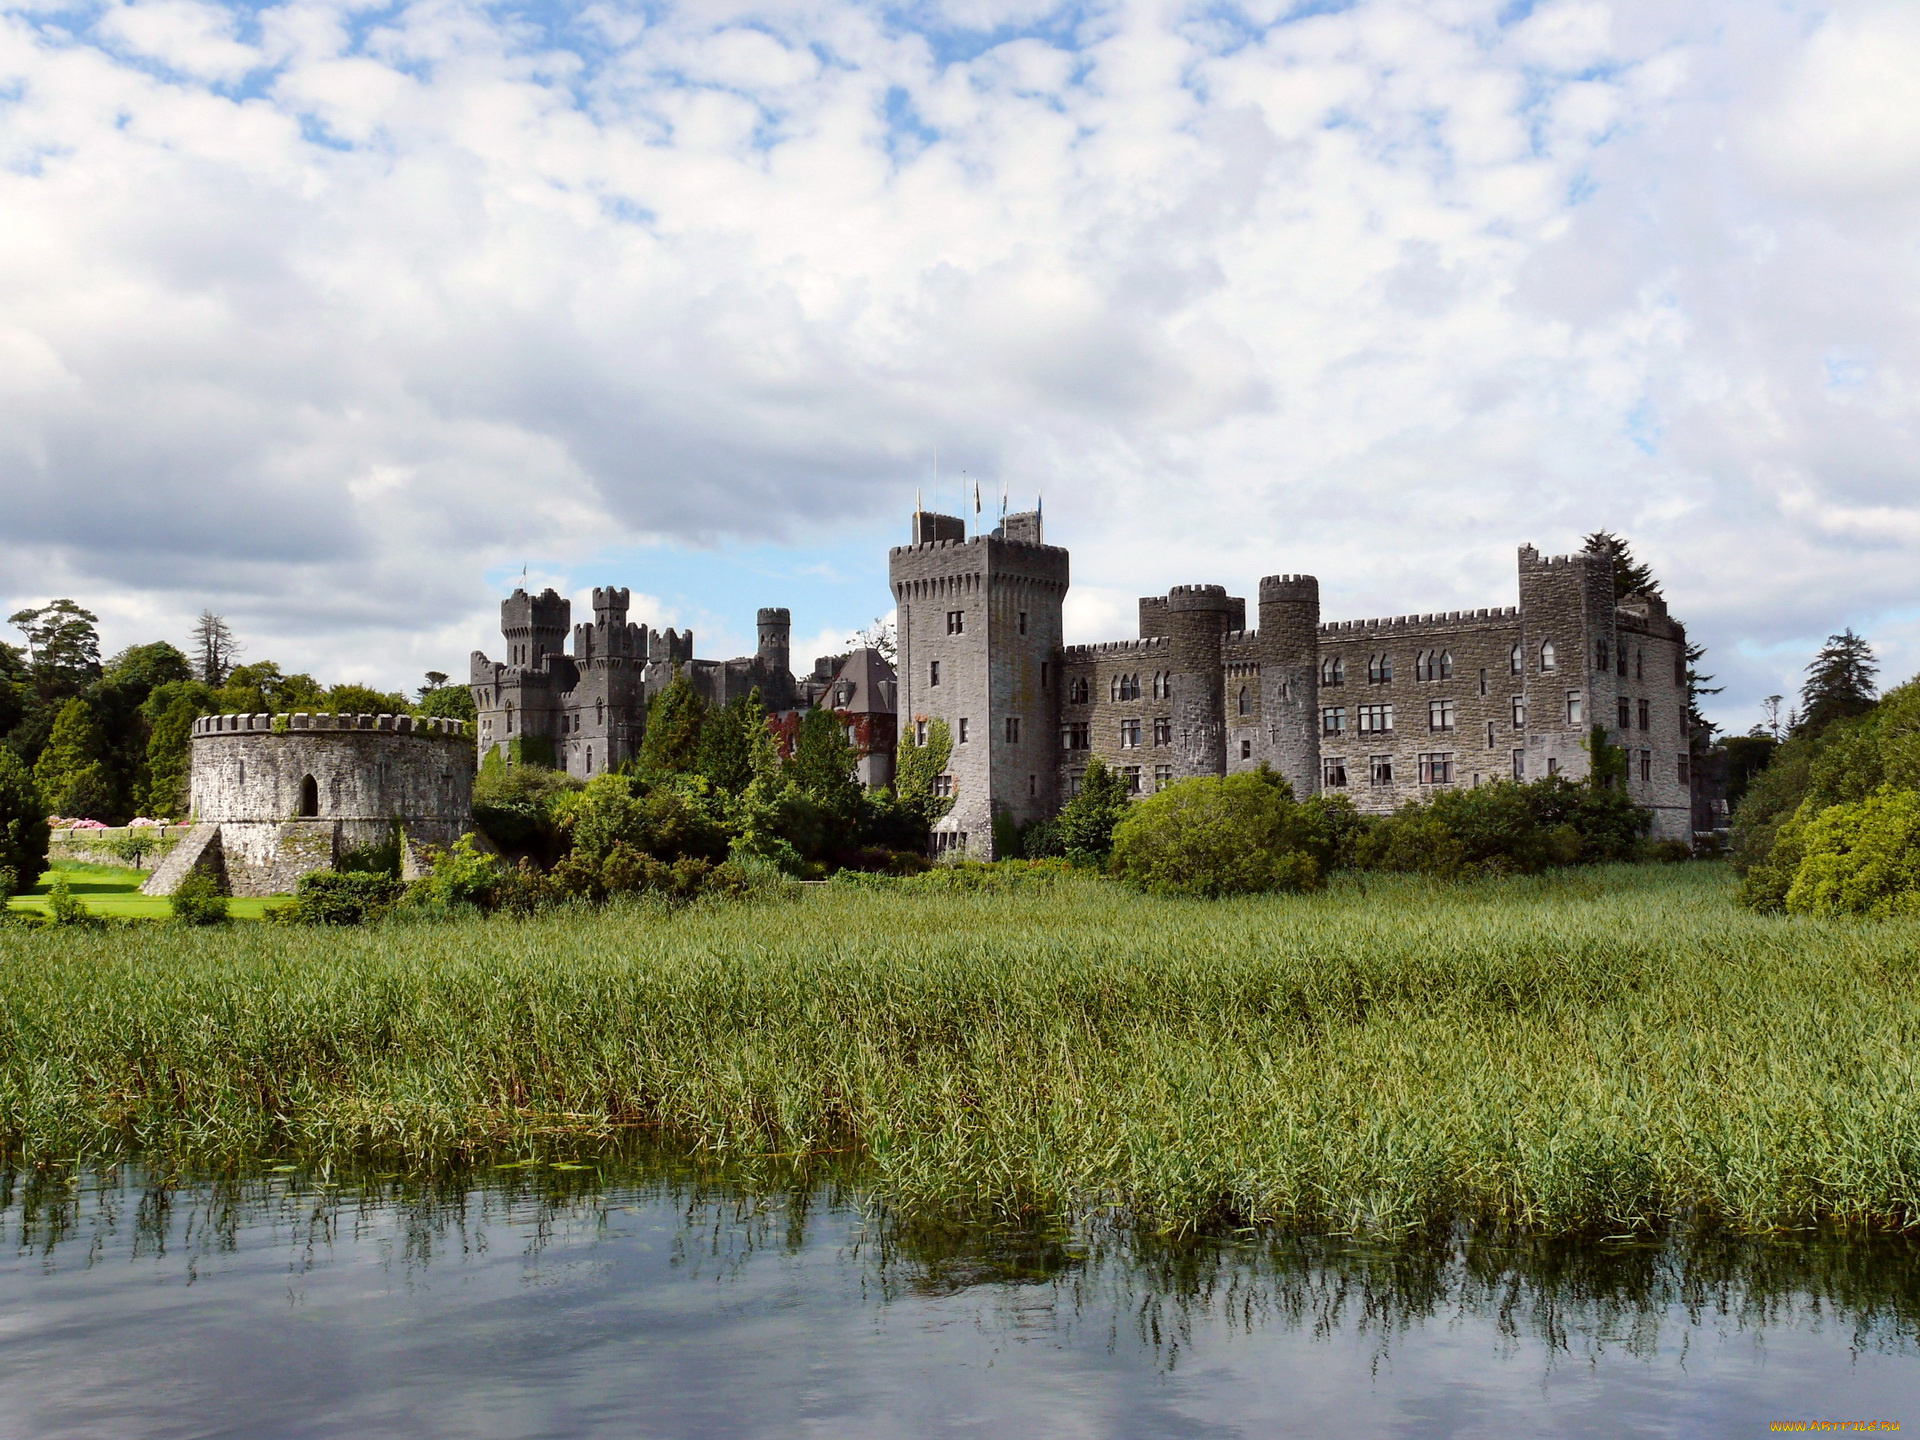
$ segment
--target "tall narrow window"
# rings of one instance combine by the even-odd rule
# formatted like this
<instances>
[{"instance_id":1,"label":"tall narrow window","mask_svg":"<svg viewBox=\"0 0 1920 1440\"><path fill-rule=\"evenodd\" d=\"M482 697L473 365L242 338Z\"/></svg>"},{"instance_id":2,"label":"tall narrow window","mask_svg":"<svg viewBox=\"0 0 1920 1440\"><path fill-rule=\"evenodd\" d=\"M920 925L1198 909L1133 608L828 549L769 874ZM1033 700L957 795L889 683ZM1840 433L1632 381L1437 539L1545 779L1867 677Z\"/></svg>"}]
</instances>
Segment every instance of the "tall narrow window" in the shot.
<instances>
[{"instance_id":1,"label":"tall narrow window","mask_svg":"<svg viewBox=\"0 0 1920 1440\"><path fill-rule=\"evenodd\" d=\"M1028 612L1024 611L1018 612L1018 633L1021 635L1026 635L1028 630Z\"/></svg>"},{"instance_id":2,"label":"tall narrow window","mask_svg":"<svg viewBox=\"0 0 1920 1440\"><path fill-rule=\"evenodd\" d=\"M941 683L941 661L934 660L929 663L929 687L938 687Z\"/></svg>"},{"instance_id":3,"label":"tall narrow window","mask_svg":"<svg viewBox=\"0 0 1920 1440\"><path fill-rule=\"evenodd\" d=\"M1583 699L1581 691L1568 691L1566 698L1566 723L1571 726L1584 724Z\"/></svg>"},{"instance_id":4,"label":"tall narrow window","mask_svg":"<svg viewBox=\"0 0 1920 1440\"><path fill-rule=\"evenodd\" d=\"M1512 647L1510 653L1510 671L1515 675L1523 672L1523 648L1517 641Z\"/></svg>"},{"instance_id":5,"label":"tall narrow window","mask_svg":"<svg viewBox=\"0 0 1920 1440\"><path fill-rule=\"evenodd\" d=\"M967 718L962 717L957 720L958 729L957 734L957 743L963 744L968 743L969 735L969 723Z\"/></svg>"},{"instance_id":6,"label":"tall narrow window","mask_svg":"<svg viewBox=\"0 0 1920 1440\"><path fill-rule=\"evenodd\" d=\"M1489 692L1489 671L1483 667L1479 670L1478 693L1482 696L1486 696Z\"/></svg>"},{"instance_id":7,"label":"tall narrow window","mask_svg":"<svg viewBox=\"0 0 1920 1440\"><path fill-rule=\"evenodd\" d=\"M1040 679L1041 687L1044 691L1049 688L1050 674L1050 662L1042 661L1040 668Z\"/></svg>"},{"instance_id":8,"label":"tall narrow window","mask_svg":"<svg viewBox=\"0 0 1920 1440\"><path fill-rule=\"evenodd\" d=\"M1648 731L1650 727L1650 701L1643 698L1637 701L1638 713L1638 728L1642 731Z\"/></svg>"},{"instance_id":9,"label":"tall narrow window","mask_svg":"<svg viewBox=\"0 0 1920 1440\"><path fill-rule=\"evenodd\" d=\"M1525 750L1515 748L1512 752L1512 778L1517 781L1525 781L1526 775Z\"/></svg>"},{"instance_id":10,"label":"tall narrow window","mask_svg":"<svg viewBox=\"0 0 1920 1440\"><path fill-rule=\"evenodd\" d=\"M1540 652L1540 667L1542 671L1553 671L1557 669L1557 651L1552 641L1542 641Z\"/></svg>"},{"instance_id":11,"label":"tall narrow window","mask_svg":"<svg viewBox=\"0 0 1920 1440\"><path fill-rule=\"evenodd\" d=\"M946 612L946 630L949 635L958 635L964 633L964 610L958 610Z\"/></svg>"},{"instance_id":12,"label":"tall narrow window","mask_svg":"<svg viewBox=\"0 0 1920 1440\"><path fill-rule=\"evenodd\" d=\"M1513 728L1518 729L1524 728L1525 722L1525 702L1522 696L1513 696L1511 703L1511 721Z\"/></svg>"},{"instance_id":13,"label":"tall narrow window","mask_svg":"<svg viewBox=\"0 0 1920 1440\"><path fill-rule=\"evenodd\" d=\"M319 812L318 789L316 780L311 774L302 779L298 814L303 817L316 817Z\"/></svg>"},{"instance_id":14,"label":"tall narrow window","mask_svg":"<svg viewBox=\"0 0 1920 1440\"><path fill-rule=\"evenodd\" d=\"M1603 672L1609 669L1612 663L1608 639L1602 635L1596 642L1596 668Z\"/></svg>"},{"instance_id":15,"label":"tall narrow window","mask_svg":"<svg viewBox=\"0 0 1920 1440\"><path fill-rule=\"evenodd\" d=\"M1450 652L1442 651L1439 658L1439 679L1451 679L1453 675L1453 660Z\"/></svg>"},{"instance_id":16,"label":"tall narrow window","mask_svg":"<svg viewBox=\"0 0 1920 1440\"><path fill-rule=\"evenodd\" d=\"M1250 696L1248 687L1244 686L1239 690L1238 701L1238 712L1242 717L1250 714Z\"/></svg>"},{"instance_id":17,"label":"tall narrow window","mask_svg":"<svg viewBox=\"0 0 1920 1440\"><path fill-rule=\"evenodd\" d=\"M1004 732L1006 743L1017 744L1020 739L1020 717L1007 716L1004 722Z\"/></svg>"}]
</instances>

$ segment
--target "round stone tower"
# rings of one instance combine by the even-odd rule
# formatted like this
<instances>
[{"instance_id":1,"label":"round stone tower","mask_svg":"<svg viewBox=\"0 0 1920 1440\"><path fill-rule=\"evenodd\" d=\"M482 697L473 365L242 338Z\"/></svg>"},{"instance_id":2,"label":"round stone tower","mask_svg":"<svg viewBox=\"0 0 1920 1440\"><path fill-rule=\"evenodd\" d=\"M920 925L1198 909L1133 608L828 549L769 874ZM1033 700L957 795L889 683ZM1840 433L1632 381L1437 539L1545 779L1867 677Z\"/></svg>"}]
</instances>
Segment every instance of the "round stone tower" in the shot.
<instances>
[{"instance_id":1,"label":"round stone tower","mask_svg":"<svg viewBox=\"0 0 1920 1440\"><path fill-rule=\"evenodd\" d=\"M1166 620L1173 690L1174 778L1221 775L1225 770L1225 722L1223 636L1232 619L1233 607L1223 585L1175 586L1167 596Z\"/></svg>"},{"instance_id":2,"label":"round stone tower","mask_svg":"<svg viewBox=\"0 0 1920 1440\"><path fill-rule=\"evenodd\" d=\"M758 641L757 654L771 670L778 674L790 671L790 642L791 620L790 610L784 607L764 607L757 611Z\"/></svg>"},{"instance_id":3,"label":"round stone tower","mask_svg":"<svg viewBox=\"0 0 1920 1440\"><path fill-rule=\"evenodd\" d=\"M1318 640L1320 605L1317 577L1306 575L1279 575L1261 579L1258 594L1258 623L1263 715L1269 728L1268 745L1272 764L1291 784L1297 798L1303 799L1318 792L1320 777L1318 698Z\"/></svg>"},{"instance_id":4,"label":"round stone tower","mask_svg":"<svg viewBox=\"0 0 1920 1440\"><path fill-rule=\"evenodd\" d=\"M473 748L463 721L385 715L234 714L196 720L191 741L192 829L142 888L165 895L197 868L215 873L233 895L267 895L291 892L300 875L314 870L371 865L397 855L404 876L423 874L425 847L447 847L472 828Z\"/></svg>"}]
</instances>

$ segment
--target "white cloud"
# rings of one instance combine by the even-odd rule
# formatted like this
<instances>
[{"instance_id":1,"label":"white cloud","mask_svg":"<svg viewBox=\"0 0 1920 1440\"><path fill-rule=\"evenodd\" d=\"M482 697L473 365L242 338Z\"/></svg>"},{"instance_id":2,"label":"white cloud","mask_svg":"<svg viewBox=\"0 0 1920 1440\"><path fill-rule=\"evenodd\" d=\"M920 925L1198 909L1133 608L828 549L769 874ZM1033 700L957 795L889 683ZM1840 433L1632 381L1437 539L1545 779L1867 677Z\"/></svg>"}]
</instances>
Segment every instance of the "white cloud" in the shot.
<instances>
[{"instance_id":1,"label":"white cloud","mask_svg":"<svg viewBox=\"0 0 1920 1440\"><path fill-rule=\"evenodd\" d=\"M394 684L492 638L488 571L573 568L626 546L820 540L901 509L934 452L1020 494L1046 490L1050 536L1074 547L1073 639L1126 634L1133 594L1182 581L1312 569L1340 617L1509 601L1515 544L1565 549L1596 525L1632 534L1732 677L1729 708L1786 685L1808 642L1842 624L1908 626L1917 564L1913 203L1920 198L1920 113L1904 80L1920 56L1920 24L1906 5L1746 6L1737 27L1707 1L1549 0L1503 28L1504 0L1374 0L1280 24L1289 6L946 4L919 32L887 6L769 1L501 18L464 0L422 0L393 11L306 0L247 10L157 0L104 8L78 36L27 10L0 11L0 288L0 566L14 595L78 593L130 633L216 602L279 656ZM751 635L749 602L718 582L690 603L705 634ZM817 644L886 605L876 544L873 594L844 613L795 615Z\"/></svg>"}]
</instances>

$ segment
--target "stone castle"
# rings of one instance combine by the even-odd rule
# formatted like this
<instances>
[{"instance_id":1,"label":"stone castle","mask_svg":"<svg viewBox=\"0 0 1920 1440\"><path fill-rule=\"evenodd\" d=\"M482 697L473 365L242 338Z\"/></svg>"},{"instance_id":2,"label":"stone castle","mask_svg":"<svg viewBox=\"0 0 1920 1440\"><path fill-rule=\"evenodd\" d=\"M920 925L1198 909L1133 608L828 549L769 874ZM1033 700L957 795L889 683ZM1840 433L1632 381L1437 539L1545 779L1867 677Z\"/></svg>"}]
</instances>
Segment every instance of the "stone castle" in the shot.
<instances>
[{"instance_id":1,"label":"stone castle","mask_svg":"<svg viewBox=\"0 0 1920 1440\"><path fill-rule=\"evenodd\" d=\"M935 829L934 848L992 857L996 816L1017 825L1049 817L1077 790L1092 755L1118 769L1136 794L1186 779L1272 766L1301 795L1342 793L1375 814L1442 787L1588 773L1593 727L1627 752L1627 791L1653 814L1656 837L1688 840L1692 833L1684 630L1657 596L1637 595L1616 603L1611 561L1588 553L1544 559L1529 545L1519 549L1517 606L1325 622L1314 576L1281 574L1261 579L1252 629L1246 600L1217 585L1190 585L1139 600L1139 636L1104 644L1064 645L1061 608L1069 583L1068 551L1044 543L1039 512L1009 515L993 533L967 537L961 517L916 512L911 543L890 551L890 583L898 607L899 719L921 740L934 719L947 723L953 758L936 785L955 802Z\"/></svg>"},{"instance_id":2,"label":"stone castle","mask_svg":"<svg viewBox=\"0 0 1920 1440\"><path fill-rule=\"evenodd\" d=\"M509 763L524 760L552 766L584 779L615 769L639 756L649 703L680 673L710 706L723 706L756 690L778 729L789 739L802 709L823 705L834 710L846 728L861 782L872 787L891 783L896 734L896 676L885 658L867 646L817 660L811 674L797 677L789 667L791 616L785 607L759 610L756 654L723 661L697 659L692 631L658 630L628 620L629 589L595 588L591 624L570 625L572 603L549 588L536 597L517 589L500 607L506 657L496 662L477 649L471 656L470 681L476 705L478 758L497 754Z\"/></svg>"}]
</instances>

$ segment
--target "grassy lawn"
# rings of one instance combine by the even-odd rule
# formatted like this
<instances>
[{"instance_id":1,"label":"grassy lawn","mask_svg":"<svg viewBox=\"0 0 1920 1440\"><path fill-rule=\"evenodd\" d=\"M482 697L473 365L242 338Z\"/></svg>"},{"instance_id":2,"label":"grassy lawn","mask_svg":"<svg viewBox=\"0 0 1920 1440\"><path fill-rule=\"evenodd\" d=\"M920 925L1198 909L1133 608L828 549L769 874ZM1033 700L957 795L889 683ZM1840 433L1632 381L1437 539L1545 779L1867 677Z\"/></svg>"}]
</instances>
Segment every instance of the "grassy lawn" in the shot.
<instances>
[{"instance_id":1,"label":"grassy lawn","mask_svg":"<svg viewBox=\"0 0 1920 1440\"><path fill-rule=\"evenodd\" d=\"M138 888L149 876L147 871L58 860L29 895L12 900L10 908L44 914L47 908L47 897L56 878L64 875L72 894L95 916L165 919L171 914L167 898L141 895ZM230 914L237 919L262 919L265 907L285 897L237 898L230 903Z\"/></svg>"},{"instance_id":2,"label":"grassy lawn","mask_svg":"<svg viewBox=\"0 0 1920 1440\"><path fill-rule=\"evenodd\" d=\"M1339 877L1325 893L1204 902L1147 898L1095 877L1068 876L997 893L820 885L792 898L670 909L648 903L511 918L400 919L362 928L0 930L0 1145L46 1153L131 1147L211 1159L286 1152L438 1159L594 1146L638 1133L736 1167L834 1166L894 1213L1100 1216L1159 1231L1279 1221L1337 1232L1396 1232L1465 1215L1556 1232L1592 1227L1607 1235L1709 1219L1752 1231L1823 1221L1920 1229L1920 922L1793 921L1738 909L1724 866L1618 866L1457 885L1377 875Z\"/></svg>"}]
</instances>

